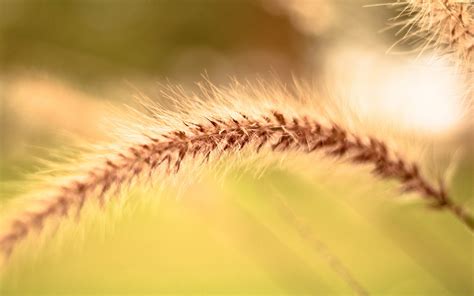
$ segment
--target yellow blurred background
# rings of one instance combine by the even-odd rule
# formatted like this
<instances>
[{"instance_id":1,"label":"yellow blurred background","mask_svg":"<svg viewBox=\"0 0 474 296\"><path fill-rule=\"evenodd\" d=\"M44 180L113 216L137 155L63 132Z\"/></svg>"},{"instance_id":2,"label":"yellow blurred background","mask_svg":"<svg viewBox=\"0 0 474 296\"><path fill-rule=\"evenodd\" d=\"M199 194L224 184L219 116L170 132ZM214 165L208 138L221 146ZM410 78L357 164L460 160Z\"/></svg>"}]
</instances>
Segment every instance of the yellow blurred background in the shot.
<instances>
[{"instance_id":1,"label":"yellow blurred background","mask_svg":"<svg viewBox=\"0 0 474 296\"><path fill-rule=\"evenodd\" d=\"M383 31L397 11L368 0L85 0L0 0L0 208L28 189L28 175L46 168L39 159L54 160L56 155L73 149L76 138L93 142L104 138L108 132L100 128L111 106L134 103L138 91L160 102L159 84L178 83L190 89L204 75L218 85L228 83L233 76L240 80L276 79L289 84L294 77L312 82L335 97L341 97L363 117L374 122L385 122L428 146L427 153L443 172L456 157L458 166L453 174L451 188L454 199L474 210L471 110L463 99L463 81L445 59L432 53L412 53L408 43L387 51L398 39L393 30ZM474 295L474 239L467 229L447 213L428 210L422 201L399 202L392 185L373 181L363 169L348 173L332 172L323 164L314 164L311 170L323 170L316 175L273 164L256 179L252 167L236 167L222 180L216 181L215 172L205 172L203 178L189 187L169 186L162 190L133 189L120 205L112 205L106 210L88 209L81 222L64 226L54 238L28 242L11 259L0 281L1 295L48 294L283 294L340 295L353 294L354 290L338 275L337 258L365 290L374 295Z\"/></svg>"}]
</instances>

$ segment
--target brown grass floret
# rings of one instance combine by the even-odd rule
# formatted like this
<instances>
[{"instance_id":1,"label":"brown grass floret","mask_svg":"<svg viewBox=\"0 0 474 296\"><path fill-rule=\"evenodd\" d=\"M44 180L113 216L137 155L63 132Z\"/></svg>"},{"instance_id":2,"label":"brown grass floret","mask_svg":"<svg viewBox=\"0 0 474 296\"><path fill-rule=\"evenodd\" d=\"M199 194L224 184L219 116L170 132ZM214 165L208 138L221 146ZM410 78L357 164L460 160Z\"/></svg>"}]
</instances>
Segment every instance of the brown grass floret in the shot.
<instances>
[{"instance_id":1,"label":"brown grass floret","mask_svg":"<svg viewBox=\"0 0 474 296\"><path fill-rule=\"evenodd\" d=\"M268 108L255 112L236 111L231 115L217 115L200 117L193 121L186 118L181 120L182 126L175 129L171 123L171 128L164 132L156 132L142 131L143 139L132 143L120 150L105 155L101 161L68 179L65 183L49 193L39 209L24 211L17 215L9 227L0 232L0 250L7 255L32 232L43 229L46 222L73 214L78 215L86 202L96 200L102 205L106 204L108 197L117 193L136 181L151 178L160 171L170 176L180 171L184 162L194 162L201 158L203 164L209 160L211 155L218 156L235 153L245 148L258 153L264 149L277 153L283 151L295 151L303 153L321 152L329 158L341 158L350 163L373 166L372 173L383 179L397 180L403 191L417 193L424 197L433 207L450 211L470 228L474 231L474 220L465 209L454 203L442 184L431 184L422 174L418 164L407 160L390 149L386 143L379 139L357 135L336 124L306 115L299 115L294 112L286 112L284 108Z\"/></svg>"}]
</instances>

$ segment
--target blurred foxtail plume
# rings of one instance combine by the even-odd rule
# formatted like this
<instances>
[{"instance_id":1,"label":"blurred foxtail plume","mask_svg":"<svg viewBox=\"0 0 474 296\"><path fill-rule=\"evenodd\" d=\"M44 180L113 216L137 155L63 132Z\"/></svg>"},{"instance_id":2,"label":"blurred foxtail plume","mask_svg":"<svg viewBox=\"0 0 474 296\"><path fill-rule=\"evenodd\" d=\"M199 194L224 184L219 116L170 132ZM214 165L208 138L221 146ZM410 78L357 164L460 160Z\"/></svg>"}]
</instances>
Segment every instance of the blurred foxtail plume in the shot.
<instances>
[{"instance_id":1,"label":"blurred foxtail plume","mask_svg":"<svg viewBox=\"0 0 474 296\"><path fill-rule=\"evenodd\" d=\"M421 54L429 49L441 55L447 55L451 60L466 76L467 95L472 98L473 93L472 86L474 83L474 3L470 0L419 0L399 1L393 3L397 7L401 7L399 15L395 19L393 26L400 28L396 35L402 36L398 42L408 42L417 45Z\"/></svg>"}]
</instances>

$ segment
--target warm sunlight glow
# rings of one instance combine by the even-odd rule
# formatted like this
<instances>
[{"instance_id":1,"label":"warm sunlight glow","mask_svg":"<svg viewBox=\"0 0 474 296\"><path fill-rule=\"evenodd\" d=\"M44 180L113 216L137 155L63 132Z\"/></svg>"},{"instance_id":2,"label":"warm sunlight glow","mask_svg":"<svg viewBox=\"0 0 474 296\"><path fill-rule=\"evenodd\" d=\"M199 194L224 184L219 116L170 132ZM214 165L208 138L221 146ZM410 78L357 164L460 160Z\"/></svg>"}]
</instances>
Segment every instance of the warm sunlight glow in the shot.
<instances>
[{"instance_id":1,"label":"warm sunlight glow","mask_svg":"<svg viewBox=\"0 0 474 296\"><path fill-rule=\"evenodd\" d=\"M456 126L459 122L461 115L460 100L461 94L459 84L459 78L450 70L449 66L439 62L420 61L416 64L399 66L394 72L389 74L386 83L381 86L383 93L387 95L380 101L384 112L392 112L392 116L401 116L402 122L414 128L433 133L439 133L444 132Z\"/></svg>"},{"instance_id":2,"label":"warm sunlight glow","mask_svg":"<svg viewBox=\"0 0 474 296\"><path fill-rule=\"evenodd\" d=\"M444 134L451 131L458 126L462 118L462 80L445 60L437 59L421 58L414 62L401 59L391 56L378 56L366 50L347 50L336 52L332 62L328 64L338 73L336 77L343 77L343 82L349 84L344 89L355 102L359 111L366 116L373 117L378 120L397 122L398 127L405 129L410 129L433 135Z\"/></svg>"}]
</instances>

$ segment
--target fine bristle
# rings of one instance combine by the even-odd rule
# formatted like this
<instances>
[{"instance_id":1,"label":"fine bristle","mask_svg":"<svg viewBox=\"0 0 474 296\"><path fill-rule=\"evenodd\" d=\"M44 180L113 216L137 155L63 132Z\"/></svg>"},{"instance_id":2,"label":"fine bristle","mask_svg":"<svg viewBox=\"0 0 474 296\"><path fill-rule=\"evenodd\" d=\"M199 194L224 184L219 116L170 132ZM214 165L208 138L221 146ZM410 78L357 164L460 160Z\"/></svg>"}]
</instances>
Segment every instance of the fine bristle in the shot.
<instances>
[{"instance_id":1,"label":"fine bristle","mask_svg":"<svg viewBox=\"0 0 474 296\"><path fill-rule=\"evenodd\" d=\"M373 174L383 179L397 180L403 191L417 193L425 198L434 207L450 211L474 231L474 221L464 209L453 202L441 182L432 185L424 175L419 164L410 161L392 150L384 139L367 136L350 129L345 119L338 122L327 113L311 111L308 101L301 105L297 99L306 95L296 87L293 92L280 86L262 87L243 86L237 83L233 88L223 89L210 85L202 86L201 98L197 95L185 95L177 88L166 93L181 107L177 112L166 112L152 104L145 103L149 114L141 113L134 121L135 125L127 123L110 150L94 155L95 161L81 169L73 170L72 175L60 180L51 190L44 194L42 203L33 209L27 207L14 217L11 224L0 232L0 250L6 255L10 254L20 242L35 230L41 230L48 221L59 220L70 215L78 215L86 202L96 200L102 206L107 203L109 198L136 182L154 179L158 175L172 175L184 169L183 163L198 163L202 166L216 158L234 154L245 149L254 153L264 152L276 154L289 151L306 154L318 151L326 158L343 159L352 164L371 166Z\"/></svg>"},{"instance_id":2,"label":"fine bristle","mask_svg":"<svg viewBox=\"0 0 474 296\"><path fill-rule=\"evenodd\" d=\"M421 41L420 48L422 52L428 49L435 49L451 56L454 62L467 73L472 74L474 70L474 7L470 1L450 0L411 0L404 2L404 6L398 18L399 22L394 25L402 26L399 33L405 32L401 41L406 40L412 41L417 40Z\"/></svg>"}]
</instances>

